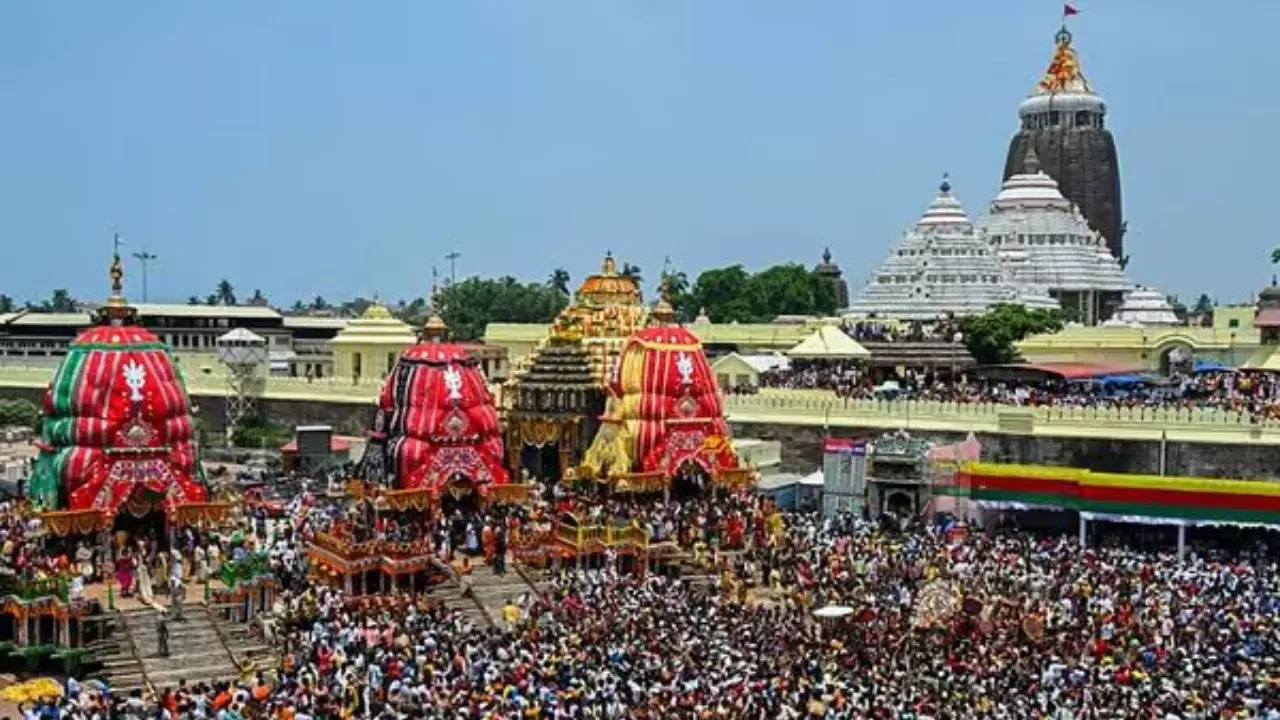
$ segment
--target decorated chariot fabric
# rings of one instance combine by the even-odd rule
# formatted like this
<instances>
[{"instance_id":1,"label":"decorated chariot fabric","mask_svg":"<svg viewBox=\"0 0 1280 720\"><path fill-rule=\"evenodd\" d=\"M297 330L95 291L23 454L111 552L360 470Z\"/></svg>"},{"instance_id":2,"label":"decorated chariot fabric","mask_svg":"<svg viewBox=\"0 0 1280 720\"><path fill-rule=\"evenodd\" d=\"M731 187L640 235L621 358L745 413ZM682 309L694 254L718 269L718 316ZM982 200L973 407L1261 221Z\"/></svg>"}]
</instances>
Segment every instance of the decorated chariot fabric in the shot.
<instances>
[{"instance_id":1,"label":"decorated chariot fabric","mask_svg":"<svg viewBox=\"0 0 1280 720\"><path fill-rule=\"evenodd\" d=\"M85 331L72 343L44 396L45 419L40 442L40 453L29 489L29 498L47 509L100 510L112 515L121 509L140 516L159 506L170 508L180 504L205 501L206 493L196 456L188 396L182 377L163 344L148 330L130 326L97 326Z\"/></svg>"},{"instance_id":2,"label":"decorated chariot fabric","mask_svg":"<svg viewBox=\"0 0 1280 720\"><path fill-rule=\"evenodd\" d=\"M370 440L360 470L367 480L381 483L392 477L394 487L402 489L426 489L437 495L451 492L455 478L465 478L467 491L508 483L501 428L496 410L484 376L473 357L457 345L425 341L403 352L383 387Z\"/></svg>"}]
</instances>

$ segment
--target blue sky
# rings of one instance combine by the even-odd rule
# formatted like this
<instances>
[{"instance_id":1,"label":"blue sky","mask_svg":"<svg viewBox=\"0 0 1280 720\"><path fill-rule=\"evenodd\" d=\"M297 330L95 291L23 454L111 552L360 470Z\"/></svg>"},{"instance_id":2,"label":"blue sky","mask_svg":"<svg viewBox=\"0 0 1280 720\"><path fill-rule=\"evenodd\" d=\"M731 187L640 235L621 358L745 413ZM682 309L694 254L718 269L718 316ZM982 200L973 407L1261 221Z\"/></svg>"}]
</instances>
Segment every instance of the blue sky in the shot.
<instances>
[{"instance_id":1,"label":"blue sky","mask_svg":"<svg viewBox=\"0 0 1280 720\"><path fill-rule=\"evenodd\" d=\"M151 300L182 300L228 277L243 295L261 287L277 305L320 294L331 300L375 293L392 300L426 293L433 264L446 271L445 252L459 250L458 276L502 274L540 280L559 265L578 282L608 248L655 279L665 255L689 272L738 261L753 269L792 259L812 264L828 243L856 289L928 202L943 171L950 171L957 195L975 217L995 193L1017 107L1047 65L1062 3L1051 0L756 2L745 0L450 2L14 2L0 4L0 243L0 291L25 301L67 286L78 297L101 298L111 231L160 255L150 275ZM1274 224L1280 103L1274 85L1280 4L1271 0L1175 1L1081 0L1072 25L1086 74L1108 102L1120 157L1132 276L1185 296L1207 291L1226 301L1242 300L1270 278L1269 249L1280 242ZM131 296L141 295L134 263Z\"/></svg>"}]
</instances>

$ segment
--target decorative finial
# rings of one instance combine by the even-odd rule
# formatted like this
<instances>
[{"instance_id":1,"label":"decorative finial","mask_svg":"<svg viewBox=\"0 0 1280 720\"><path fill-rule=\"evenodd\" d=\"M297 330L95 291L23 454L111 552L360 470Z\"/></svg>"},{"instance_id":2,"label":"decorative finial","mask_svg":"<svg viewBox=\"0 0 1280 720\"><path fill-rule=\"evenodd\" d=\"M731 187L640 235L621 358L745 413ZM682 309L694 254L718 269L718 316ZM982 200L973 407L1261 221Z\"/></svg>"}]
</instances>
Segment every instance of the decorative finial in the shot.
<instances>
[{"instance_id":1,"label":"decorative finial","mask_svg":"<svg viewBox=\"0 0 1280 720\"><path fill-rule=\"evenodd\" d=\"M446 337L448 330L447 326L440 315L440 302L438 286L438 273L433 266L431 290L429 302L429 316L423 327L423 338L430 341L439 342Z\"/></svg>"},{"instance_id":2,"label":"decorative finial","mask_svg":"<svg viewBox=\"0 0 1280 720\"><path fill-rule=\"evenodd\" d=\"M941 193L945 194L949 193L951 189L951 185L949 181L949 172L944 172L943 176L942 181L939 187Z\"/></svg>"},{"instance_id":3,"label":"decorative finial","mask_svg":"<svg viewBox=\"0 0 1280 720\"><path fill-rule=\"evenodd\" d=\"M822 260L824 264L831 264L832 255L829 246L826 246L822 255Z\"/></svg>"},{"instance_id":4,"label":"decorative finial","mask_svg":"<svg viewBox=\"0 0 1280 720\"><path fill-rule=\"evenodd\" d=\"M113 252L108 274L111 281L111 293L98 313L99 322L120 325L133 321L136 317L136 310L128 304L123 294L123 269L119 253L121 241L117 232L113 236Z\"/></svg>"},{"instance_id":5,"label":"decorative finial","mask_svg":"<svg viewBox=\"0 0 1280 720\"><path fill-rule=\"evenodd\" d=\"M616 264L614 259L610 250L606 252L606 255L602 264L602 274L607 275L616 275Z\"/></svg>"},{"instance_id":6,"label":"decorative finial","mask_svg":"<svg viewBox=\"0 0 1280 720\"><path fill-rule=\"evenodd\" d=\"M660 296L659 300L655 305L651 313L651 318L659 324L664 325L673 324L676 320L676 312L670 301L670 286L668 277L664 276L660 284L659 292Z\"/></svg>"},{"instance_id":7,"label":"decorative finial","mask_svg":"<svg viewBox=\"0 0 1280 720\"><path fill-rule=\"evenodd\" d=\"M1035 149L1034 142L1029 140L1027 144L1027 150L1024 157L1024 173L1029 174L1036 174L1040 172L1040 167L1037 155Z\"/></svg>"},{"instance_id":8,"label":"decorative finial","mask_svg":"<svg viewBox=\"0 0 1280 720\"><path fill-rule=\"evenodd\" d=\"M1073 39L1072 33L1067 28L1064 23L1055 36L1055 44L1059 46L1069 46Z\"/></svg>"}]
</instances>

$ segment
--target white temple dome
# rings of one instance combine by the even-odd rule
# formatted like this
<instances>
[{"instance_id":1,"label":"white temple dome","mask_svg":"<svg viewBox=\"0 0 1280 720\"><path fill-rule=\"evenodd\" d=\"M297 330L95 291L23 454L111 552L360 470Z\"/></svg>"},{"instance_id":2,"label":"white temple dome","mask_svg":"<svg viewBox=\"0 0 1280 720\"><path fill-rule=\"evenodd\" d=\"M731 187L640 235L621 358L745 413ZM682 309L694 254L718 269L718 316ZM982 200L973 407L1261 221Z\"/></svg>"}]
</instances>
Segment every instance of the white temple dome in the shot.
<instances>
[{"instance_id":1,"label":"white temple dome","mask_svg":"<svg viewBox=\"0 0 1280 720\"><path fill-rule=\"evenodd\" d=\"M1178 325L1179 321L1170 304L1163 294L1153 288L1139 285L1127 293L1122 304L1116 311L1108 324L1115 324L1153 326L1169 326Z\"/></svg>"},{"instance_id":2,"label":"white temple dome","mask_svg":"<svg viewBox=\"0 0 1280 720\"><path fill-rule=\"evenodd\" d=\"M935 319L943 316L980 314L999 303L1019 303L1031 308L1058 309L1058 301L1028 284L1023 288L1010 283L994 247L989 243L985 233L975 227L952 192L949 180L945 175L938 192L916 225L903 233L902 239L876 271L860 295L850 306L849 315L915 320Z\"/></svg>"}]
</instances>

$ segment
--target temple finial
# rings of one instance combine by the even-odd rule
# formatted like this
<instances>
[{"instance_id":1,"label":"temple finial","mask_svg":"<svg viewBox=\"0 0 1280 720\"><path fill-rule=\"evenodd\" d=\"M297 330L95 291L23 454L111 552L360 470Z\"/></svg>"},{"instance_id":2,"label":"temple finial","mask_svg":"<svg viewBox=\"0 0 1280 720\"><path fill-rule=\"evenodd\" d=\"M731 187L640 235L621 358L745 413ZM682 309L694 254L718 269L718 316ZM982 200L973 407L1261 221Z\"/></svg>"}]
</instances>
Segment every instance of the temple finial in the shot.
<instances>
[{"instance_id":1,"label":"temple finial","mask_svg":"<svg viewBox=\"0 0 1280 720\"><path fill-rule=\"evenodd\" d=\"M98 321L116 325L121 325L136 319L136 310L129 305L123 294L123 279L124 273L119 252L121 242L119 234L115 233L112 240L113 248L112 259L108 272L110 280L111 293L102 307L98 312Z\"/></svg>"},{"instance_id":2,"label":"temple finial","mask_svg":"<svg viewBox=\"0 0 1280 720\"><path fill-rule=\"evenodd\" d=\"M429 307L429 315L423 327L423 338L430 341L439 342L446 337L448 329L440 314L440 302L438 286L438 272L433 266L430 296L428 303Z\"/></svg>"},{"instance_id":3,"label":"temple finial","mask_svg":"<svg viewBox=\"0 0 1280 720\"><path fill-rule=\"evenodd\" d=\"M944 172L942 177L942 181L939 187L940 192L947 195L951 190L951 184L949 180L949 172Z\"/></svg>"},{"instance_id":4,"label":"temple finial","mask_svg":"<svg viewBox=\"0 0 1280 720\"><path fill-rule=\"evenodd\" d=\"M608 250L602 264L602 274L607 275L612 275L616 274L616 263L612 255L611 250Z\"/></svg>"},{"instance_id":5,"label":"temple finial","mask_svg":"<svg viewBox=\"0 0 1280 720\"><path fill-rule=\"evenodd\" d=\"M659 324L664 325L673 324L676 320L676 313L674 308L670 301L670 285L668 276L664 276L659 287L659 300L655 305L651 313L651 318Z\"/></svg>"},{"instance_id":6,"label":"temple finial","mask_svg":"<svg viewBox=\"0 0 1280 720\"><path fill-rule=\"evenodd\" d=\"M822 255L822 260L824 264L830 264L832 256L829 246L826 246Z\"/></svg>"}]
</instances>

